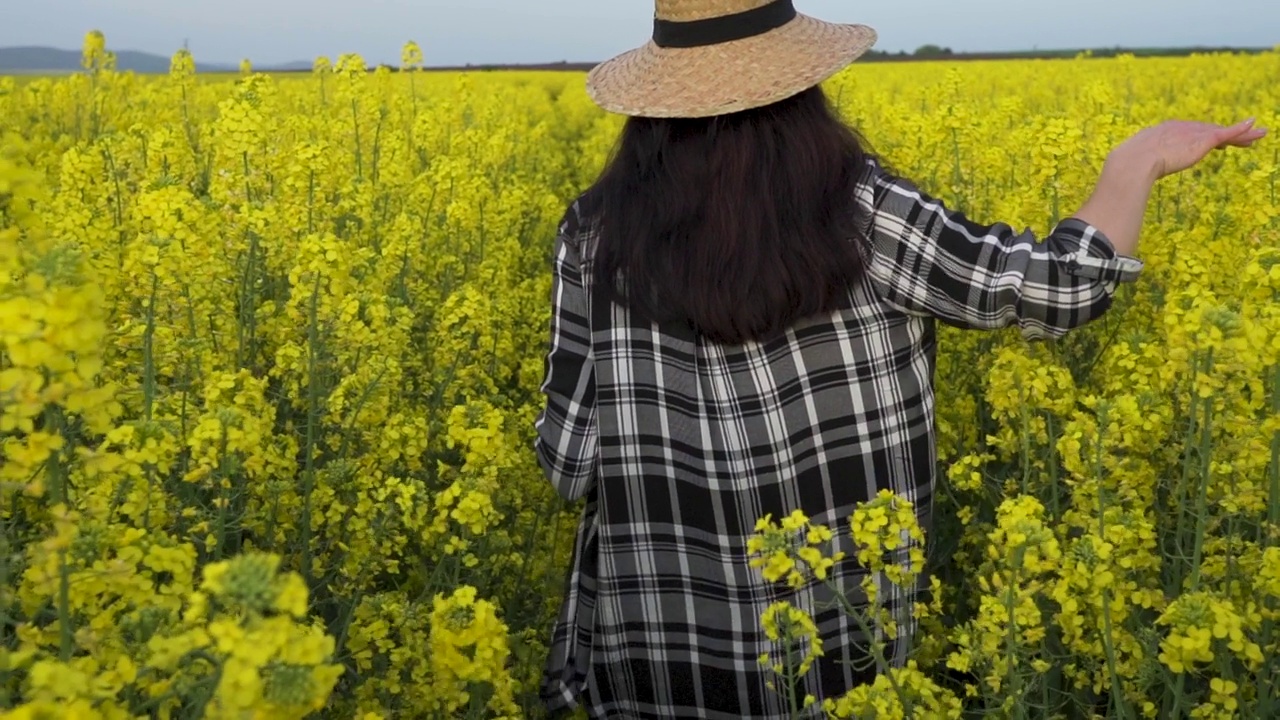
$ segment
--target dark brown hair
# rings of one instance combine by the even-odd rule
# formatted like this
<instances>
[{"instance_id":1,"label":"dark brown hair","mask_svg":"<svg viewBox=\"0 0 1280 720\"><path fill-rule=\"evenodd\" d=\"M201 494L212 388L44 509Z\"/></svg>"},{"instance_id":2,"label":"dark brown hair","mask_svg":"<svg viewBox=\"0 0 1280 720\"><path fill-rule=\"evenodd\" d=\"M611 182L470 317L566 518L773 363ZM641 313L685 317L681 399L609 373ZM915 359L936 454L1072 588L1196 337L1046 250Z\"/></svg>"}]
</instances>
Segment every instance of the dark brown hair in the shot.
<instances>
[{"instance_id":1,"label":"dark brown hair","mask_svg":"<svg viewBox=\"0 0 1280 720\"><path fill-rule=\"evenodd\" d=\"M735 344L771 338L798 320L837 309L864 268L857 242L855 186L866 165L864 143L839 117L820 88L814 88L767 107L702 119L628 118L612 160L588 194L598 215L600 234L594 260L596 281L612 298L651 320L684 322L714 342Z\"/></svg>"}]
</instances>

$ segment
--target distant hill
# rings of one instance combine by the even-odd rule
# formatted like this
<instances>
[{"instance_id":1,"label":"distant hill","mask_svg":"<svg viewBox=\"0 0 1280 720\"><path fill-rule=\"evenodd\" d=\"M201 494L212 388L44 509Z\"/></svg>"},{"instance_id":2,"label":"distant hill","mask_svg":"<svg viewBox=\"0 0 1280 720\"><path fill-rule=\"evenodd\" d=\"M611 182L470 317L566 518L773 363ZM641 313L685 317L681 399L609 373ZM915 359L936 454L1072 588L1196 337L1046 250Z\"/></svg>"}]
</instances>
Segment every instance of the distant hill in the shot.
<instances>
[{"instance_id":1,"label":"distant hill","mask_svg":"<svg viewBox=\"0 0 1280 720\"><path fill-rule=\"evenodd\" d=\"M314 61L294 61L276 65L266 66L260 68L255 64L254 68L272 72L290 72L303 71L310 72L314 66Z\"/></svg>"},{"instance_id":2,"label":"distant hill","mask_svg":"<svg viewBox=\"0 0 1280 720\"><path fill-rule=\"evenodd\" d=\"M24 47L0 47L0 73L68 72L80 70L81 52L48 47L28 46ZM149 53L125 50L116 52L118 70L135 72L141 74L163 74L169 72L170 58ZM198 62L197 67L198 72L225 72L238 70L238 65ZM264 70L311 68L311 62L297 62L278 66L260 68Z\"/></svg>"}]
</instances>

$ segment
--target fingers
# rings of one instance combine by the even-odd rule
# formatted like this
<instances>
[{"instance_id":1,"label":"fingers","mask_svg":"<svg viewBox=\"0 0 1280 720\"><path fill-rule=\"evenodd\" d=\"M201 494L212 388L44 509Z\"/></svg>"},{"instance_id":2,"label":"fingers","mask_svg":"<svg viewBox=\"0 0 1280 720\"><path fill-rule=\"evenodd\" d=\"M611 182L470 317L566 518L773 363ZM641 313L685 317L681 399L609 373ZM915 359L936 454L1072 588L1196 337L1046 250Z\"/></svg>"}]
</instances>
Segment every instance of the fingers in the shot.
<instances>
[{"instance_id":1,"label":"fingers","mask_svg":"<svg viewBox=\"0 0 1280 720\"><path fill-rule=\"evenodd\" d=\"M1230 146L1239 147L1248 147L1258 140L1266 136L1269 131L1265 128L1258 128L1254 126L1255 120L1251 118L1237 124L1219 129L1214 133L1215 147L1222 148Z\"/></svg>"},{"instance_id":2,"label":"fingers","mask_svg":"<svg viewBox=\"0 0 1280 720\"><path fill-rule=\"evenodd\" d=\"M1219 145L1230 141L1252 130L1255 122L1253 118L1248 119L1233 125L1219 128L1214 133L1215 139Z\"/></svg>"},{"instance_id":3,"label":"fingers","mask_svg":"<svg viewBox=\"0 0 1280 720\"><path fill-rule=\"evenodd\" d=\"M1229 142L1227 147L1251 148L1262 136L1245 139L1239 139Z\"/></svg>"},{"instance_id":4,"label":"fingers","mask_svg":"<svg viewBox=\"0 0 1280 720\"><path fill-rule=\"evenodd\" d=\"M1249 147L1259 140L1268 135L1269 131L1265 128L1250 128L1245 131L1228 138L1219 144L1218 147Z\"/></svg>"}]
</instances>

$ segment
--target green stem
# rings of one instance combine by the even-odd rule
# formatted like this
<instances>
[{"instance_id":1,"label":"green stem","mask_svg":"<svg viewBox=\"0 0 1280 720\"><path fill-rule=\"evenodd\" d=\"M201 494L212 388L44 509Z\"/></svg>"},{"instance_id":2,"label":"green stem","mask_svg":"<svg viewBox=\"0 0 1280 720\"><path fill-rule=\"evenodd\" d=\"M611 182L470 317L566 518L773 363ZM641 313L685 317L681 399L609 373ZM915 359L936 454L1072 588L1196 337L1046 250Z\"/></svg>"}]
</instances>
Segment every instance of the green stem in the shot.
<instances>
[{"instance_id":1,"label":"green stem","mask_svg":"<svg viewBox=\"0 0 1280 720\"><path fill-rule=\"evenodd\" d=\"M1008 682L1011 695L1014 700L1015 717L1021 718L1025 717L1025 705L1021 700L1022 691L1020 677L1017 671L1019 665L1016 661L1018 654L1018 627L1014 607L1014 601L1018 579L1018 569L1022 565L1025 554L1025 548L1019 547L1016 552L1014 561L1012 565L1010 579L1005 591L1006 602L1005 602L1009 625L1007 639L1008 661Z\"/></svg>"},{"instance_id":2,"label":"green stem","mask_svg":"<svg viewBox=\"0 0 1280 720\"><path fill-rule=\"evenodd\" d=\"M250 229L247 233L249 245L242 281L240 303L240 320L237 324L238 345L237 350L237 366L252 370L257 354L256 328L258 263L260 251L259 235Z\"/></svg>"},{"instance_id":3,"label":"green stem","mask_svg":"<svg viewBox=\"0 0 1280 720\"><path fill-rule=\"evenodd\" d=\"M354 96L351 103L353 121L356 162L356 177L363 179L363 163L358 106Z\"/></svg>"},{"instance_id":4,"label":"green stem","mask_svg":"<svg viewBox=\"0 0 1280 720\"><path fill-rule=\"evenodd\" d=\"M227 514L230 498L220 495L218 505L217 528L217 543L215 555L215 560L221 560L224 556L227 543ZM214 487L218 489L222 488L222 481L226 476L226 459L228 447L228 432L224 422L221 429L217 471L214 476Z\"/></svg>"},{"instance_id":5,"label":"green stem","mask_svg":"<svg viewBox=\"0 0 1280 720\"><path fill-rule=\"evenodd\" d=\"M1059 458L1057 452L1057 441L1056 430L1054 426L1052 413L1046 413L1046 424L1049 441L1048 466L1050 481L1050 496L1052 516L1055 522L1061 520L1060 496L1061 492L1059 472Z\"/></svg>"},{"instance_id":6,"label":"green stem","mask_svg":"<svg viewBox=\"0 0 1280 720\"><path fill-rule=\"evenodd\" d=\"M1130 716L1127 705L1124 700L1124 690L1117 671L1117 661L1112 640L1112 626L1110 608L1110 594L1109 590L1104 590L1102 595L1104 628L1103 638L1111 684L1111 693L1114 706L1118 717L1122 720L1127 720Z\"/></svg>"},{"instance_id":7,"label":"green stem","mask_svg":"<svg viewBox=\"0 0 1280 720\"><path fill-rule=\"evenodd\" d=\"M319 332L317 315L320 284L320 277L317 273L310 300L308 330L308 399L304 465L303 506L301 530L302 552L302 575L309 588L313 586L311 537L312 533L311 502L315 479L315 450L317 430L319 395L319 385L317 380Z\"/></svg>"},{"instance_id":8,"label":"green stem","mask_svg":"<svg viewBox=\"0 0 1280 720\"><path fill-rule=\"evenodd\" d=\"M109 148L104 144L103 152L105 157L108 171L111 176L114 187L114 201L113 205L114 217L114 224L116 228L119 245L123 247L125 236L123 202L123 195L120 184L120 174L117 169L114 157Z\"/></svg>"},{"instance_id":9,"label":"green stem","mask_svg":"<svg viewBox=\"0 0 1280 720\"><path fill-rule=\"evenodd\" d=\"M1275 431L1271 440L1271 457L1269 467L1270 490L1269 494L1268 513L1269 526L1264 533L1263 543L1265 547L1270 547L1273 541L1272 536L1280 525L1280 431ZM1280 416L1280 364L1273 368L1271 394L1271 411L1273 416Z\"/></svg>"},{"instance_id":10,"label":"green stem","mask_svg":"<svg viewBox=\"0 0 1280 720\"><path fill-rule=\"evenodd\" d=\"M345 651L345 644L347 640L354 615L356 611L363 599L363 590L357 589L355 593L346 605L345 617L336 633L334 655L335 658L340 658Z\"/></svg>"},{"instance_id":11,"label":"green stem","mask_svg":"<svg viewBox=\"0 0 1280 720\"><path fill-rule=\"evenodd\" d=\"M1116 656L1112 638L1112 626L1110 608L1110 591L1103 588L1102 601L1104 632L1102 636L1111 684L1111 693L1113 704L1121 720L1127 720L1130 716L1123 699L1124 695L1123 688L1118 674ZM1105 543L1106 537L1106 504L1103 497L1101 481L1097 500L1098 509L1099 539ZM1099 434L1098 449L1095 458L1095 474L1101 480L1103 468L1102 445L1103 430ZM1105 429L1106 425L1107 412L1104 407L1099 414L1101 426Z\"/></svg>"},{"instance_id":12,"label":"green stem","mask_svg":"<svg viewBox=\"0 0 1280 720\"><path fill-rule=\"evenodd\" d=\"M1182 471L1170 503L1176 514L1176 520L1172 542L1176 562L1172 563L1173 569L1165 590L1166 596L1173 597L1181 588L1185 579L1184 562L1186 556L1183 540L1185 535L1186 507L1185 499L1190 478L1190 470L1191 462L1190 451L1193 446L1197 423L1196 413L1199 400L1195 387L1195 380L1199 367L1198 358L1193 360L1191 369L1190 394L1187 429L1183 445L1183 458Z\"/></svg>"},{"instance_id":13,"label":"green stem","mask_svg":"<svg viewBox=\"0 0 1280 720\"><path fill-rule=\"evenodd\" d=\"M242 151L242 161L245 197L246 204L252 203L252 190L250 186L250 174L251 172L248 153L247 151Z\"/></svg>"},{"instance_id":14,"label":"green stem","mask_svg":"<svg viewBox=\"0 0 1280 720\"><path fill-rule=\"evenodd\" d=\"M61 452L55 451L46 463L47 487L51 499L55 505L69 503L69 494L66 487L66 477L61 460ZM45 428L57 434L64 434L64 429L60 412L54 406L47 406L44 415Z\"/></svg>"},{"instance_id":15,"label":"green stem","mask_svg":"<svg viewBox=\"0 0 1280 720\"><path fill-rule=\"evenodd\" d=\"M784 654L786 671L783 679L786 684L786 696L793 720L799 717L799 710L796 685L799 679L798 674L798 669L793 662L794 658L793 645L789 635Z\"/></svg>"},{"instance_id":16,"label":"green stem","mask_svg":"<svg viewBox=\"0 0 1280 720\"><path fill-rule=\"evenodd\" d=\"M159 281L158 277L153 270L151 291L147 309L146 325L143 338L143 384L144 402L143 413L147 426L147 432L151 432L150 424L152 420L154 403L157 392L156 370L154 359L154 336L156 327L155 316L155 306ZM147 485L147 506L144 511L143 528L149 533L151 517L151 499L154 491L155 477L155 469L153 464L149 462L144 466Z\"/></svg>"},{"instance_id":17,"label":"green stem","mask_svg":"<svg viewBox=\"0 0 1280 720\"><path fill-rule=\"evenodd\" d=\"M1027 407L1025 403L1020 405L1021 435L1022 454L1021 492L1029 495L1031 470L1031 433Z\"/></svg>"},{"instance_id":18,"label":"green stem","mask_svg":"<svg viewBox=\"0 0 1280 720\"><path fill-rule=\"evenodd\" d=\"M831 589L847 616L853 619L868 640L868 649L876 663L879 674L887 678L891 687L897 695L902 706L906 717L912 717L912 705L894 676L891 667L882 650L875 640L876 632L870 626L863 615L846 597L842 588L838 587L830 578L823 581L826 586Z\"/></svg>"},{"instance_id":19,"label":"green stem","mask_svg":"<svg viewBox=\"0 0 1280 720\"><path fill-rule=\"evenodd\" d=\"M1258 697L1254 717L1273 717L1272 705L1275 678L1272 663L1273 658L1271 653L1265 653L1264 658L1264 664L1258 675ZM1266 644L1270 644L1274 631L1274 623L1270 618L1263 621L1261 636Z\"/></svg>"},{"instance_id":20,"label":"green stem","mask_svg":"<svg viewBox=\"0 0 1280 720\"><path fill-rule=\"evenodd\" d=\"M153 416L153 407L157 389L156 372L154 360L154 338L156 326L155 317L155 306L159 281L157 276L153 271L151 291L147 307L146 325L143 336L143 382L144 404L143 411L145 421L150 422Z\"/></svg>"},{"instance_id":21,"label":"green stem","mask_svg":"<svg viewBox=\"0 0 1280 720\"><path fill-rule=\"evenodd\" d=\"M6 501L9 496L8 492L0 492L0 587L10 587L9 559L13 550L9 542L10 532L8 520L11 510ZM12 703L9 689L12 670L7 662L4 667L0 667L0 709L9 710ZM9 648L8 628L11 621L8 602L0 602L0 648Z\"/></svg>"},{"instance_id":22,"label":"green stem","mask_svg":"<svg viewBox=\"0 0 1280 720\"><path fill-rule=\"evenodd\" d=\"M62 662L69 662L72 656L74 644L69 605L69 583L70 569L66 561L66 550L60 550L59 555L59 590L58 594L59 636L59 657Z\"/></svg>"},{"instance_id":23,"label":"green stem","mask_svg":"<svg viewBox=\"0 0 1280 720\"><path fill-rule=\"evenodd\" d=\"M1177 720L1181 718L1181 706L1184 693L1185 677L1185 673L1179 673L1175 682L1173 703L1171 712L1166 717L1173 720Z\"/></svg>"},{"instance_id":24,"label":"green stem","mask_svg":"<svg viewBox=\"0 0 1280 720\"><path fill-rule=\"evenodd\" d=\"M1213 405L1213 398L1204 398L1204 412L1203 425L1200 429L1201 433L1201 442L1199 450L1201 468L1200 487L1196 507L1196 535L1191 570L1191 591L1198 589L1208 511L1207 504L1207 494L1209 482L1209 467L1212 448L1212 435L1211 428ZM1212 373L1213 357L1211 349L1206 358L1205 375Z\"/></svg>"}]
</instances>

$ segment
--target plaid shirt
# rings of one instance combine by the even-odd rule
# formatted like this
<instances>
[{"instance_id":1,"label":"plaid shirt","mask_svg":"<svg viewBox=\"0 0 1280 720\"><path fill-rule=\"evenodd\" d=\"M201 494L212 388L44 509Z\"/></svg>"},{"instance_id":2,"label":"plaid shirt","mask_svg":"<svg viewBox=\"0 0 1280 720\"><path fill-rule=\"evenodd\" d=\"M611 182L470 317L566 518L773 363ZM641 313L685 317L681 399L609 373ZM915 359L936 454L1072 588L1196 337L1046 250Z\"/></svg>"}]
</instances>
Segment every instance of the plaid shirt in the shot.
<instances>
[{"instance_id":1,"label":"plaid shirt","mask_svg":"<svg viewBox=\"0 0 1280 720\"><path fill-rule=\"evenodd\" d=\"M772 677L756 658L781 649L767 639L758 618L770 604L784 599L813 614L826 651L798 688L800 697L835 698L873 677L861 631L835 607L825 585L813 581L797 591L764 581L748 564L746 545L757 519L769 513L779 519L798 507L816 523L837 526L836 548L850 555L829 576L857 604L864 571L856 563L847 524L855 506L887 488L914 501L927 532L936 468L934 413L935 323L987 330L1017 325L1028 338L1057 337L1104 314L1119 282L1136 279L1143 263L1117 254L1097 227L1067 218L1040 244L1030 232L1015 233L1009 225L977 225L870 160L856 198L868 223L862 239L867 273L850 287L846 305L835 313L796 323L779 339L733 347L710 343L682 327L645 322L594 292L591 269L597 229L583 197L569 210L555 242L552 334L543 389L547 403L537 422L536 452L550 481L567 500L586 499L542 689L552 712L584 706L591 717L660 718L788 718L781 695L765 687ZM896 591L885 582L880 593L903 630L885 651L893 662L904 663L911 641L913 592Z\"/></svg>"}]
</instances>

